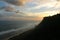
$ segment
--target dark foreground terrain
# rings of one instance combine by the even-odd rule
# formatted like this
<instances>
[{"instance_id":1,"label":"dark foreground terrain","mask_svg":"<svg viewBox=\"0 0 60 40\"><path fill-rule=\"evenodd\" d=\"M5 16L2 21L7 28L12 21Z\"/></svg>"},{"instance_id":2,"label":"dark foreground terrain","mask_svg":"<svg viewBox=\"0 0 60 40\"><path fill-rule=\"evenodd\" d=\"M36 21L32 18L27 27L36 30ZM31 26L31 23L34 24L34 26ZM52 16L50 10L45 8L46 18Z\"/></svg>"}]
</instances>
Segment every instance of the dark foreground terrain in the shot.
<instances>
[{"instance_id":1,"label":"dark foreground terrain","mask_svg":"<svg viewBox=\"0 0 60 40\"><path fill-rule=\"evenodd\" d=\"M36 26L36 28L28 31L16 36L9 39L10 40L60 40L60 14L57 14L57 15L46 17L44 18L40 24Z\"/></svg>"}]
</instances>

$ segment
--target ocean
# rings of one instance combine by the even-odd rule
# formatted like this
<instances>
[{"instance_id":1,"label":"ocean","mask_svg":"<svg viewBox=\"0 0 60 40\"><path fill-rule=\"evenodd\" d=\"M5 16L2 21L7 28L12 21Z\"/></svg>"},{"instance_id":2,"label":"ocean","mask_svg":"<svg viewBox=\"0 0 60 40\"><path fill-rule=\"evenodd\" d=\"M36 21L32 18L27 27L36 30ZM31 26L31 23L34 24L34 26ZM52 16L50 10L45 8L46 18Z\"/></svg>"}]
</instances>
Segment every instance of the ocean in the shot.
<instances>
[{"instance_id":1,"label":"ocean","mask_svg":"<svg viewBox=\"0 0 60 40\"><path fill-rule=\"evenodd\" d=\"M24 32L30 29L35 28L36 25L38 25L39 21L0 21L0 40L5 40L9 39L9 38L19 34Z\"/></svg>"}]
</instances>

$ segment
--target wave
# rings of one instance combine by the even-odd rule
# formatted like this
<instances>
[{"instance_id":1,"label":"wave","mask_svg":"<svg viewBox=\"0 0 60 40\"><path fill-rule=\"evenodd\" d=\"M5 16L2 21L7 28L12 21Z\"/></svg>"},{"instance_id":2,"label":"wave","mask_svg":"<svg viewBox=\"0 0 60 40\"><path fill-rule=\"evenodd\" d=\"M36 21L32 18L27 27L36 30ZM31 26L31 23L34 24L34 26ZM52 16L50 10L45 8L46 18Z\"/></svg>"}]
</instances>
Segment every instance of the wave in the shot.
<instances>
[{"instance_id":1,"label":"wave","mask_svg":"<svg viewBox=\"0 0 60 40\"><path fill-rule=\"evenodd\" d=\"M13 29L5 31L0 32L0 35L7 34L8 33L15 32L19 31L22 32L26 30L28 30L34 27L23 27L21 28Z\"/></svg>"},{"instance_id":2,"label":"wave","mask_svg":"<svg viewBox=\"0 0 60 40\"><path fill-rule=\"evenodd\" d=\"M29 29L30 28L34 28L31 26L35 26L33 25L37 26L35 25L39 23L28 23L24 25L22 25L24 26L16 29L12 29L5 31L0 32L0 36L1 35L12 32L20 31L24 31Z\"/></svg>"},{"instance_id":3,"label":"wave","mask_svg":"<svg viewBox=\"0 0 60 40\"><path fill-rule=\"evenodd\" d=\"M4 31L0 32L0 36L1 35L12 32L17 31L14 29L10 29L12 30Z\"/></svg>"}]
</instances>

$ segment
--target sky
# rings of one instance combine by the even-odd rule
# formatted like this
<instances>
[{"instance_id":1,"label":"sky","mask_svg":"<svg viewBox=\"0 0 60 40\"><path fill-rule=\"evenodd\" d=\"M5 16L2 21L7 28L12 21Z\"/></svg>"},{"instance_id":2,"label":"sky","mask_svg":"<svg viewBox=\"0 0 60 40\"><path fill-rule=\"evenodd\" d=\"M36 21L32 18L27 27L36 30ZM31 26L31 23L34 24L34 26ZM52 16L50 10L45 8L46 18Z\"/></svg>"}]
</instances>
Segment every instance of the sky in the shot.
<instances>
[{"instance_id":1,"label":"sky","mask_svg":"<svg viewBox=\"0 0 60 40\"><path fill-rule=\"evenodd\" d=\"M60 0L0 0L0 20L39 20L43 18L41 17L50 16L51 16L60 12Z\"/></svg>"}]
</instances>

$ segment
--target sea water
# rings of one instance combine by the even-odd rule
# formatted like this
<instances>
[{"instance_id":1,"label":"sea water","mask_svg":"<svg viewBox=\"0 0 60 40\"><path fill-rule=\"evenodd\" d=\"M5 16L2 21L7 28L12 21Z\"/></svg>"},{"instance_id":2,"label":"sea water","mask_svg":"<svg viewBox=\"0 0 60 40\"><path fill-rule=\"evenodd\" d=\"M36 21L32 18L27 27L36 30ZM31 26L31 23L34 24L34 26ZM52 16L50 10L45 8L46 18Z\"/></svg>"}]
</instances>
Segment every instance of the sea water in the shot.
<instances>
[{"instance_id":1,"label":"sea water","mask_svg":"<svg viewBox=\"0 0 60 40\"><path fill-rule=\"evenodd\" d=\"M15 36L13 35L19 34L30 29L34 28L39 22L37 21L0 21L0 40L6 40L10 37Z\"/></svg>"}]
</instances>

